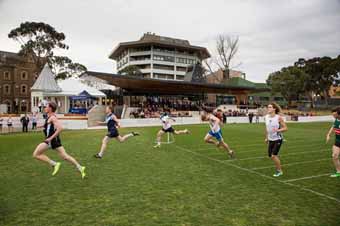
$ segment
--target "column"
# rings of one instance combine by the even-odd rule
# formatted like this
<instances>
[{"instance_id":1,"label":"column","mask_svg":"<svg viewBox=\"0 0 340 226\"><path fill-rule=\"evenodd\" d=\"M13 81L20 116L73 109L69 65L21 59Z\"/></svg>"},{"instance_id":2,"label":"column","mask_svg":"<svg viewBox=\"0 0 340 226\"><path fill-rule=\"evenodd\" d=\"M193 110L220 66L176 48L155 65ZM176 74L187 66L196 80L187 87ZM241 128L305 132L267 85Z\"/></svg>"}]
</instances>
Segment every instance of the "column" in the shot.
<instances>
[{"instance_id":1,"label":"column","mask_svg":"<svg viewBox=\"0 0 340 226\"><path fill-rule=\"evenodd\" d=\"M65 96L64 99L64 113L68 113L67 106L68 105L67 102L67 96Z\"/></svg>"}]
</instances>

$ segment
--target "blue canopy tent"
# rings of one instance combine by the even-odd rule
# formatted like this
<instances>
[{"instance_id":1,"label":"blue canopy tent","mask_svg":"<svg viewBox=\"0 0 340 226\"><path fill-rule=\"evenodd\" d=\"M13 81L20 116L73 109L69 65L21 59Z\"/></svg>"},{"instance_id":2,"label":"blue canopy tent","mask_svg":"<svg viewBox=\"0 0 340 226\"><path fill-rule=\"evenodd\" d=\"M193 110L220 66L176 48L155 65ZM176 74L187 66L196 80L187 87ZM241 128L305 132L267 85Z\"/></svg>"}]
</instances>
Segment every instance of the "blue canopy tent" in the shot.
<instances>
[{"instance_id":1,"label":"blue canopy tent","mask_svg":"<svg viewBox=\"0 0 340 226\"><path fill-rule=\"evenodd\" d=\"M76 96L71 96L70 99L71 106L69 112L73 114L86 114L88 109L89 103L96 99L97 98L92 96L85 90L84 90ZM80 103L78 102L82 103L82 106L78 106L77 103Z\"/></svg>"}]
</instances>

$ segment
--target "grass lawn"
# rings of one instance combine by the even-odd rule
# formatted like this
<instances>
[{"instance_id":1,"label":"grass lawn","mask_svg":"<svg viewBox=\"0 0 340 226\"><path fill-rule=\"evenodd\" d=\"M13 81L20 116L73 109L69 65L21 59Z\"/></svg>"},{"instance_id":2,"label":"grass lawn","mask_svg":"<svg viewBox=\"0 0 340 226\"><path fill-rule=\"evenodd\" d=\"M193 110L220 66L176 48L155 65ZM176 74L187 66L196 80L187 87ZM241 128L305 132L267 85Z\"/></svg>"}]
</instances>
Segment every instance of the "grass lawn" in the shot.
<instances>
[{"instance_id":1,"label":"grass lawn","mask_svg":"<svg viewBox=\"0 0 340 226\"><path fill-rule=\"evenodd\" d=\"M208 130L208 125L193 125L187 127L192 131L191 135L177 136L175 143L163 146L159 149L153 149L155 135L159 127L141 128L134 129L142 134L121 144L116 141L110 143L103 159L99 160L92 157L98 151L102 138L106 132L102 130L63 131L62 142L67 151L87 167L87 178L83 180L73 166L63 161L61 171L55 177L51 176L52 169L47 165L32 159L32 153L35 147L43 138L41 133L17 134L0 136L0 225L28 226L77 226L96 225L100 226L127 225L151 226L155 225L202 226L222 226L260 225L287 226L340 225L340 178L330 178L326 175L334 171L331 161L331 144L325 145L325 135L331 123L319 123L297 124L288 124L289 130L285 135L286 141L281 150L281 158L285 175L277 179L272 177L274 170L272 162L266 157L266 147L264 143L264 124L254 125L237 124L227 125L222 129L225 139L237 153L237 160L230 160L225 152L203 142L203 138ZM56 160L60 160L51 149L47 154ZM122 134L132 129L120 129Z\"/></svg>"}]
</instances>

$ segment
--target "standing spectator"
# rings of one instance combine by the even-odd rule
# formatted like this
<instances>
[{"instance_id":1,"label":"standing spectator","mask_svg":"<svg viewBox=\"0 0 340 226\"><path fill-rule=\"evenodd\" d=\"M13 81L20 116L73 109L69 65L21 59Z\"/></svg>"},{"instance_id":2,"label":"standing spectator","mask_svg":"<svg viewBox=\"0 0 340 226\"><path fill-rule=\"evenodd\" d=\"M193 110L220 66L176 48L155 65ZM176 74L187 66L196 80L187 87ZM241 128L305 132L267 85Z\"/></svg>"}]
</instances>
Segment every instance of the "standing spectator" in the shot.
<instances>
[{"instance_id":1,"label":"standing spectator","mask_svg":"<svg viewBox=\"0 0 340 226\"><path fill-rule=\"evenodd\" d=\"M225 111L223 114L223 124L226 124L227 122L227 114Z\"/></svg>"},{"instance_id":2,"label":"standing spectator","mask_svg":"<svg viewBox=\"0 0 340 226\"><path fill-rule=\"evenodd\" d=\"M9 133L13 132L13 121L11 116L9 116L7 120L8 131Z\"/></svg>"},{"instance_id":3,"label":"standing spectator","mask_svg":"<svg viewBox=\"0 0 340 226\"><path fill-rule=\"evenodd\" d=\"M3 119L0 115L0 133L2 133L3 123Z\"/></svg>"},{"instance_id":4,"label":"standing spectator","mask_svg":"<svg viewBox=\"0 0 340 226\"><path fill-rule=\"evenodd\" d=\"M32 116L32 130L36 130L37 126L37 119L38 121L37 113L34 113Z\"/></svg>"},{"instance_id":5,"label":"standing spectator","mask_svg":"<svg viewBox=\"0 0 340 226\"><path fill-rule=\"evenodd\" d=\"M28 132L29 117L28 117L26 113L25 114L20 120L20 121L22 124L22 132Z\"/></svg>"},{"instance_id":6,"label":"standing spectator","mask_svg":"<svg viewBox=\"0 0 340 226\"><path fill-rule=\"evenodd\" d=\"M39 109L39 113L43 112L42 111L42 102L43 101L39 100L38 107Z\"/></svg>"},{"instance_id":7,"label":"standing spectator","mask_svg":"<svg viewBox=\"0 0 340 226\"><path fill-rule=\"evenodd\" d=\"M255 120L256 118L256 123L259 123L260 122L259 117L259 113L256 113Z\"/></svg>"},{"instance_id":8,"label":"standing spectator","mask_svg":"<svg viewBox=\"0 0 340 226\"><path fill-rule=\"evenodd\" d=\"M251 112L248 114L249 120L249 122L252 123L253 121L254 114Z\"/></svg>"}]
</instances>

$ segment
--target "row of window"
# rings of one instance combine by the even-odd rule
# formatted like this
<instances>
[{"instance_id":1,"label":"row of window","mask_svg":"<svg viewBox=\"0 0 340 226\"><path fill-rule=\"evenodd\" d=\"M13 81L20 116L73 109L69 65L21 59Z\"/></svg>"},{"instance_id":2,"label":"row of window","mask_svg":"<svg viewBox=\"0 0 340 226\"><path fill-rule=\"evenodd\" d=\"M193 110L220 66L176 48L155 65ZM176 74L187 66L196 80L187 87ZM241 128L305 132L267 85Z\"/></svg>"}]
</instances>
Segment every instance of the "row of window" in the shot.
<instances>
[{"instance_id":1,"label":"row of window","mask_svg":"<svg viewBox=\"0 0 340 226\"><path fill-rule=\"evenodd\" d=\"M158 61L175 62L175 57L171 56L157 55L153 55L153 60ZM176 58L176 62L179 63L185 64L192 65L196 63L196 60L192 59L177 57ZM150 60L150 56L139 56L135 57L130 57L130 61L137 61ZM118 63L118 67L120 67L124 65L124 62L127 63L127 59L125 57L125 59L119 62Z\"/></svg>"},{"instance_id":2,"label":"row of window","mask_svg":"<svg viewBox=\"0 0 340 226\"><path fill-rule=\"evenodd\" d=\"M10 95L11 93L11 85L6 84L4 85L3 86L3 94L6 95ZM24 84L22 85L20 85L20 94L27 94L28 90L28 86Z\"/></svg>"},{"instance_id":3,"label":"row of window","mask_svg":"<svg viewBox=\"0 0 340 226\"><path fill-rule=\"evenodd\" d=\"M153 77L158 79L173 80L175 79L175 76L174 75L166 74L154 74ZM184 76L182 75L177 75L176 78L176 80L184 80Z\"/></svg>"},{"instance_id":4,"label":"row of window","mask_svg":"<svg viewBox=\"0 0 340 226\"><path fill-rule=\"evenodd\" d=\"M176 62L179 63L192 65L196 63L196 60L192 59L182 58L178 57L177 59L176 57Z\"/></svg>"},{"instance_id":5,"label":"row of window","mask_svg":"<svg viewBox=\"0 0 340 226\"><path fill-rule=\"evenodd\" d=\"M120 68L126 64L128 63L128 58L125 58L120 61L118 61L117 66L119 68Z\"/></svg>"},{"instance_id":6,"label":"row of window","mask_svg":"<svg viewBox=\"0 0 340 226\"><path fill-rule=\"evenodd\" d=\"M11 80L11 73L8 71L4 71L3 74L3 79L6 80ZM20 79L23 80L28 80L28 73L26 71L22 71L20 74Z\"/></svg>"}]
</instances>

